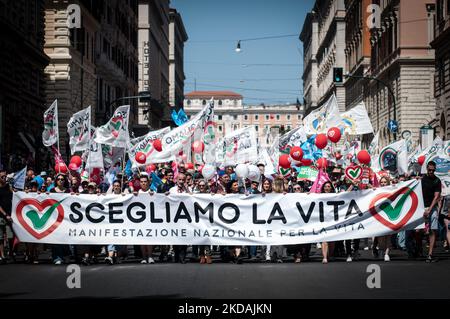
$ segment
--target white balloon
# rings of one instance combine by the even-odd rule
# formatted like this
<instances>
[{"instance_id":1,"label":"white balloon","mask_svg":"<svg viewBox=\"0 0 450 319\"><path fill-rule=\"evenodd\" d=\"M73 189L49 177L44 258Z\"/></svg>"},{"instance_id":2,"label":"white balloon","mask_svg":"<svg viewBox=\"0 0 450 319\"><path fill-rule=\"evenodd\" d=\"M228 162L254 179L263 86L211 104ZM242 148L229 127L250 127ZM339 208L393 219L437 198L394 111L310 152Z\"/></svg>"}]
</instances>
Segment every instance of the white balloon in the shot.
<instances>
[{"instance_id":1,"label":"white balloon","mask_svg":"<svg viewBox=\"0 0 450 319\"><path fill-rule=\"evenodd\" d=\"M238 164L235 169L235 172L238 178L242 178L243 179L247 178L249 172L248 168L246 164Z\"/></svg>"},{"instance_id":2,"label":"white balloon","mask_svg":"<svg viewBox=\"0 0 450 319\"><path fill-rule=\"evenodd\" d=\"M259 181L261 176L259 168L255 165L248 165L248 179L252 181Z\"/></svg>"},{"instance_id":3,"label":"white balloon","mask_svg":"<svg viewBox=\"0 0 450 319\"><path fill-rule=\"evenodd\" d=\"M211 179L214 175L216 171L216 169L213 165L207 164L203 166L202 173L203 177L207 180Z\"/></svg>"}]
</instances>

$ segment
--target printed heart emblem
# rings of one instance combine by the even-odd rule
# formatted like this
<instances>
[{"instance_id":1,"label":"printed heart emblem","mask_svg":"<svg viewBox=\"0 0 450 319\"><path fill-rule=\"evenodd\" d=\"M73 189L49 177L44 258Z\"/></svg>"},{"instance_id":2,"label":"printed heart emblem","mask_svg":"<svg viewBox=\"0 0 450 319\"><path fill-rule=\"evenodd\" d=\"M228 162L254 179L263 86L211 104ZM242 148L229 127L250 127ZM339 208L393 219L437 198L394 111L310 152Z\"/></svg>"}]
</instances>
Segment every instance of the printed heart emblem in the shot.
<instances>
[{"instance_id":1,"label":"printed heart emblem","mask_svg":"<svg viewBox=\"0 0 450 319\"><path fill-rule=\"evenodd\" d=\"M417 185L412 188L408 187L402 188L396 192L392 193L383 193L379 194L373 198L369 206L370 213L381 223L394 231L400 230L414 214L418 206L418 197L413 191ZM412 203L410 208L404 216L404 217L400 219L404 204L408 198L411 198ZM400 196L400 198L395 206L392 206L393 202ZM389 220L387 220L384 216L379 213L383 210ZM399 220L397 223L393 222Z\"/></svg>"},{"instance_id":2,"label":"printed heart emblem","mask_svg":"<svg viewBox=\"0 0 450 319\"><path fill-rule=\"evenodd\" d=\"M355 181L359 179L361 177L362 173L363 172L361 167L359 166L351 166L346 168L345 173L346 177L353 181Z\"/></svg>"},{"instance_id":3,"label":"printed heart emblem","mask_svg":"<svg viewBox=\"0 0 450 319\"><path fill-rule=\"evenodd\" d=\"M20 201L17 206L16 210L16 214L19 222L31 235L37 239L41 239L52 233L61 223L64 217L64 210L61 204L62 201L59 202L53 199L47 199L41 202L35 199L29 198ZM47 225L50 218L53 214L56 209L58 214L57 218L53 224ZM23 209L28 206L34 206L37 210L30 209L24 213ZM31 221L31 225L25 220L23 214Z\"/></svg>"}]
</instances>

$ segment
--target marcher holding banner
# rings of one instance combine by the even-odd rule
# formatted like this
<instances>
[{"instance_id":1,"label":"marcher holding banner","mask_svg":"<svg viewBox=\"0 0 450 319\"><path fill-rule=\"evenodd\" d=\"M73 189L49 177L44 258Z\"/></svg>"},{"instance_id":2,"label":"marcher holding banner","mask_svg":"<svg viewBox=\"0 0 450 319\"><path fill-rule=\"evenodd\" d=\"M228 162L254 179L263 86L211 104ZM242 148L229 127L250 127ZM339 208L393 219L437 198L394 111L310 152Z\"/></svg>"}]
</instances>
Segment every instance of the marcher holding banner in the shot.
<instances>
[{"instance_id":1,"label":"marcher holding banner","mask_svg":"<svg viewBox=\"0 0 450 319\"><path fill-rule=\"evenodd\" d=\"M333 251L334 249L334 243L332 242L322 242L322 252L323 258L322 263L327 265L328 261L328 255L330 250ZM328 181L323 184L321 189L321 193L327 193L327 194L331 193L335 193L334 187L331 181Z\"/></svg>"}]
</instances>

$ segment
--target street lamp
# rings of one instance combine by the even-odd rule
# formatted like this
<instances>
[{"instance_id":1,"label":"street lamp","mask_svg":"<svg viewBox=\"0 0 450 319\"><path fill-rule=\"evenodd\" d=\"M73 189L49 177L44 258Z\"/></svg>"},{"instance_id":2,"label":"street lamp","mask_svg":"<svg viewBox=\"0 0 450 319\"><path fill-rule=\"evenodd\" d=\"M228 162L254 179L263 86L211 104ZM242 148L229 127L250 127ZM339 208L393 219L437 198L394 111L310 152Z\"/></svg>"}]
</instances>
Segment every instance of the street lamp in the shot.
<instances>
[{"instance_id":1,"label":"street lamp","mask_svg":"<svg viewBox=\"0 0 450 319\"><path fill-rule=\"evenodd\" d=\"M288 35L269 36L266 37L252 38L238 40L235 50L237 53L241 52L241 42L246 41L262 40L278 38L294 37L298 37L298 34L290 34Z\"/></svg>"},{"instance_id":2,"label":"street lamp","mask_svg":"<svg viewBox=\"0 0 450 319\"><path fill-rule=\"evenodd\" d=\"M241 41L239 40L237 44L237 46L235 50L237 53L241 52Z\"/></svg>"}]
</instances>

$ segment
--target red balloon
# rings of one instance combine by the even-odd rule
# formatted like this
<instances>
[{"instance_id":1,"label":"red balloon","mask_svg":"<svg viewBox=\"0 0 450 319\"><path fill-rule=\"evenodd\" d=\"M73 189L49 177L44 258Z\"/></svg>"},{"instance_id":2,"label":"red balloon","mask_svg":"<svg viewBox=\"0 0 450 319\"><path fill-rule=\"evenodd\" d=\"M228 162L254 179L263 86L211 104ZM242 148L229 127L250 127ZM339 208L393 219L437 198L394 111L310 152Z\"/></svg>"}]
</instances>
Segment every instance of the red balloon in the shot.
<instances>
[{"instance_id":1,"label":"red balloon","mask_svg":"<svg viewBox=\"0 0 450 319\"><path fill-rule=\"evenodd\" d=\"M185 167L187 170L194 169L194 164L192 163L186 163Z\"/></svg>"},{"instance_id":2,"label":"red balloon","mask_svg":"<svg viewBox=\"0 0 450 319\"><path fill-rule=\"evenodd\" d=\"M324 134L318 134L316 137L315 141L315 145L320 149L324 149L327 145L328 141L327 136Z\"/></svg>"},{"instance_id":3,"label":"red balloon","mask_svg":"<svg viewBox=\"0 0 450 319\"><path fill-rule=\"evenodd\" d=\"M161 152L162 150L162 143L160 139L155 139L153 142L153 147L154 147L156 151Z\"/></svg>"},{"instance_id":4,"label":"red balloon","mask_svg":"<svg viewBox=\"0 0 450 319\"><path fill-rule=\"evenodd\" d=\"M341 137L341 133L340 129L336 127L333 127L328 130L327 135L328 138L331 142L335 143L339 142L339 141Z\"/></svg>"},{"instance_id":5,"label":"red balloon","mask_svg":"<svg viewBox=\"0 0 450 319\"><path fill-rule=\"evenodd\" d=\"M58 162L55 166L55 172L57 173L61 173L66 174L68 172L68 168L64 162Z\"/></svg>"},{"instance_id":6,"label":"red balloon","mask_svg":"<svg viewBox=\"0 0 450 319\"><path fill-rule=\"evenodd\" d=\"M342 154L338 152L336 152L335 155L336 160L340 160L342 158Z\"/></svg>"},{"instance_id":7,"label":"red balloon","mask_svg":"<svg viewBox=\"0 0 450 319\"><path fill-rule=\"evenodd\" d=\"M301 161L303 157L303 151L299 146L295 146L291 148L290 153L291 158L296 161Z\"/></svg>"},{"instance_id":8,"label":"red balloon","mask_svg":"<svg viewBox=\"0 0 450 319\"><path fill-rule=\"evenodd\" d=\"M77 163L70 163L69 166L68 166L71 171L77 171L79 168L80 167L75 164Z\"/></svg>"},{"instance_id":9,"label":"red balloon","mask_svg":"<svg viewBox=\"0 0 450 319\"><path fill-rule=\"evenodd\" d=\"M279 157L279 166L280 166L285 169L290 168L291 166L291 161L289 159L289 155L285 154L284 154Z\"/></svg>"},{"instance_id":10,"label":"red balloon","mask_svg":"<svg viewBox=\"0 0 450 319\"><path fill-rule=\"evenodd\" d=\"M319 158L317 161L317 166L319 169L326 168L328 163L327 164L327 160L324 158Z\"/></svg>"},{"instance_id":11,"label":"red balloon","mask_svg":"<svg viewBox=\"0 0 450 319\"><path fill-rule=\"evenodd\" d=\"M303 158L301 161L302 165L305 166L310 166L312 164L312 160L307 158Z\"/></svg>"},{"instance_id":12,"label":"red balloon","mask_svg":"<svg viewBox=\"0 0 450 319\"><path fill-rule=\"evenodd\" d=\"M70 163L72 164L72 163L76 164L76 166L80 167L82 164L82 160L80 156L76 155L75 155L71 157Z\"/></svg>"},{"instance_id":13,"label":"red balloon","mask_svg":"<svg viewBox=\"0 0 450 319\"><path fill-rule=\"evenodd\" d=\"M418 157L418 164L421 166L424 164L426 157L423 155L422 155Z\"/></svg>"},{"instance_id":14,"label":"red balloon","mask_svg":"<svg viewBox=\"0 0 450 319\"><path fill-rule=\"evenodd\" d=\"M370 163L371 159L370 154L366 151L368 150L362 150L358 152L357 157L358 161L362 164L364 164L368 165Z\"/></svg>"},{"instance_id":15,"label":"red balloon","mask_svg":"<svg viewBox=\"0 0 450 319\"><path fill-rule=\"evenodd\" d=\"M145 164L146 160L147 159L145 154L142 152L137 152L135 155L135 159L137 163L141 164Z\"/></svg>"},{"instance_id":16,"label":"red balloon","mask_svg":"<svg viewBox=\"0 0 450 319\"><path fill-rule=\"evenodd\" d=\"M156 166L153 164L149 165L146 167L146 172L149 173L154 172L156 170Z\"/></svg>"},{"instance_id":17,"label":"red balloon","mask_svg":"<svg viewBox=\"0 0 450 319\"><path fill-rule=\"evenodd\" d=\"M192 151L195 153L202 153L204 150L204 143L201 141L194 141L192 145Z\"/></svg>"}]
</instances>

